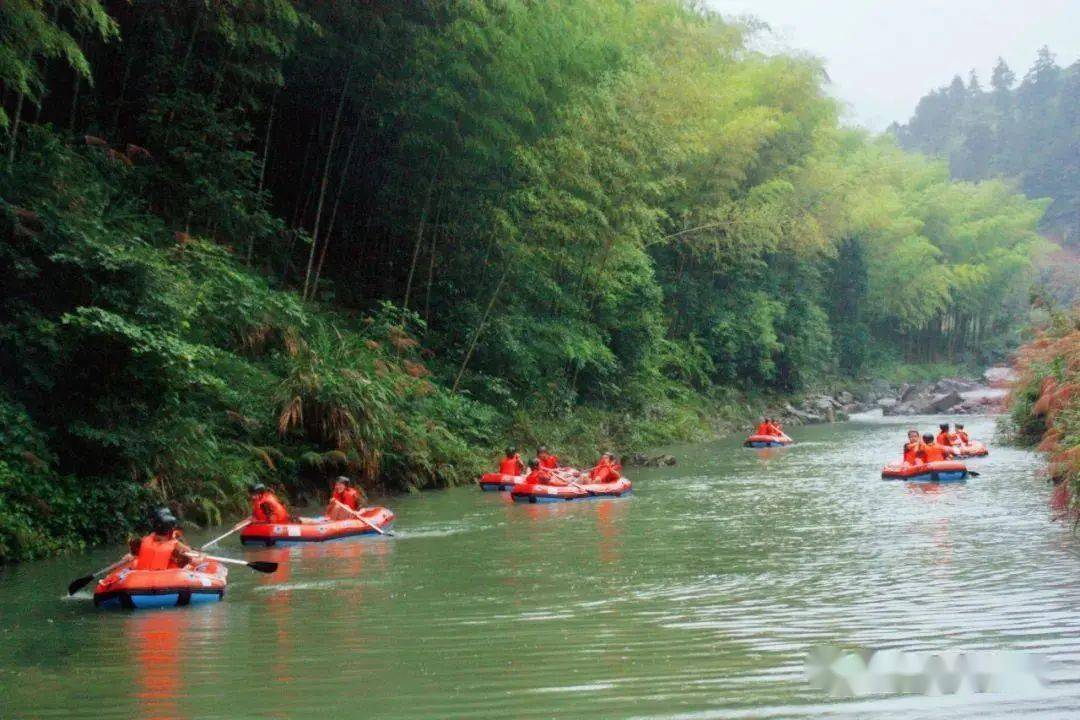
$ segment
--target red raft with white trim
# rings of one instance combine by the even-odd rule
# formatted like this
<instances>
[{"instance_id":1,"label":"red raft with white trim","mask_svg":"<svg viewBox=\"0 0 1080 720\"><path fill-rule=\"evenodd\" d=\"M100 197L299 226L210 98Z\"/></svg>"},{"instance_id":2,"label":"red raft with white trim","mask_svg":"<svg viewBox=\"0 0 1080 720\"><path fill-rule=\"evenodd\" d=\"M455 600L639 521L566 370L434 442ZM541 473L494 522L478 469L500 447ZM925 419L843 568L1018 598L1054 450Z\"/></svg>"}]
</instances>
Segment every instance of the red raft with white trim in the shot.
<instances>
[{"instance_id":1,"label":"red raft with white trim","mask_svg":"<svg viewBox=\"0 0 1080 720\"><path fill-rule=\"evenodd\" d=\"M959 445L954 447L954 452L957 457L981 457L989 455L988 450L984 443L977 441L973 441L966 445Z\"/></svg>"},{"instance_id":2,"label":"red raft with white trim","mask_svg":"<svg viewBox=\"0 0 1080 720\"><path fill-rule=\"evenodd\" d=\"M630 493L632 489L632 483L624 477L614 482L560 486L536 484L523 484L514 486L510 492L510 496L514 502L527 503L548 503L608 497L619 497Z\"/></svg>"},{"instance_id":3,"label":"red raft with white trim","mask_svg":"<svg viewBox=\"0 0 1080 720\"><path fill-rule=\"evenodd\" d=\"M883 479L894 479L920 483L950 483L965 482L969 474L965 464L955 461L937 461L928 463L912 465L905 465L901 463L893 463L883 468L881 475Z\"/></svg>"},{"instance_id":4,"label":"red raft with white trim","mask_svg":"<svg viewBox=\"0 0 1080 720\"><path fill-rule=\"evenodd\" d=\"M160 570L143 570L133 569L130 564L108 575L99 582L94 591L94 602L96 606L135 609L170 607L221 601L224 596L228 572L225 566L214 561L207 561L184 568Z\"/></svg>"},{"instance_id":5,"label":"red raft with white trim","mask_svg":"<svg viewBox=\"0 0 1080 720\"><path fill-rule=\"evenodd\" d=\"M748 437L743 443L744 447L754 448L781 447L787 446L792 444L794 440L785 434L779 436L754 434Z\"/></svg>"},{"instance_id":6,"label":"red raft with white trim","mask_svg":"<svg viewBox=\"0 0 1080 720\"><path fill-rule=\"evenodd\" d=\"M487 473L482 476L478 482L482 491L489 492L498 492L509 491L515 486L524 482L525 476L506 475L498 473Z\"/></svg>"},{"instance_id":7,"label":"red raft with white trim","mask_svg":"<svg viewBox=\"0 0 1080 720\"><path fill-rule=\"evenodd\" d=\"M243 544L271 546L282 544L310 542L322 542L364 535L378 534L373 525L384 531L390 528L395 518L394 513L385 507L376 506L362 509L358 512L369 522L354 518L334 521L324 517L316 518L302 518L300 523L252 523L241 531L240 539Z\"/></svg>"}]
</instances>

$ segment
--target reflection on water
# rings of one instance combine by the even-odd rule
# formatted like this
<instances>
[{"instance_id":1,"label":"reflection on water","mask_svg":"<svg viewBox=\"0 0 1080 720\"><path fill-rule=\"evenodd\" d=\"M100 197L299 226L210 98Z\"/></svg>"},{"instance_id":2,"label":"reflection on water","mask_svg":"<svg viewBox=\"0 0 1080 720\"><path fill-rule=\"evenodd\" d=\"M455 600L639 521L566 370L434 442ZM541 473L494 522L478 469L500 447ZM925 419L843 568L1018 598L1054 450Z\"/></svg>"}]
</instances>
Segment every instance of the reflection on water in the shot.
<instances>
[{"instance_id":1,"label":"reflection on water","mask_svg":"<svg viewBox=\"0 0 1080 720\"><path fill-rule=\"evenodd\" d=\"M970 461L983 475L964 486L913 485L879 480L880 467L894 458L911 419L801 428L792 448L746 450L735 440L666 449L679 458L678 467L631 471L636 491L630 498L547 505L513 505L505 495L482 493L471 487L391 500L399 518L397 536L256 550L226 543L223 553L283 563L271 577L235 568L224 603L211 606L137 613L95 611L90 603L57 600L67 580L111 560L112 549L4 570L0 586L0 717L157 718L307 717L334 714L345 718L544 717L835 717L858 718L1080 717L1080 565L1070 528L1048 521L1049 488L1033 454L994 446L988 458ZM950 697L888 696L834 699L805 682L805 651L823 645L923 652L1006 649L1047 654L1051 683L1042 693ZM978 418L967 425L978 438L992 438L991 421Z\"/></svg>"}]
</instances>

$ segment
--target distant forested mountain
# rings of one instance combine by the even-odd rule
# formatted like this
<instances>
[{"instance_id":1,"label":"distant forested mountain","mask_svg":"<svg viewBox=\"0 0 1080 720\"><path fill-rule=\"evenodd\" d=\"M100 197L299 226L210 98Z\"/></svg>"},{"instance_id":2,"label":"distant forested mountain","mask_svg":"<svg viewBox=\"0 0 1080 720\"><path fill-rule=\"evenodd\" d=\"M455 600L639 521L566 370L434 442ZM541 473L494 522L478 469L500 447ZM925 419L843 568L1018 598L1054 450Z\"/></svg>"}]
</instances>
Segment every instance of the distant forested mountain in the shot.
<instances>
[{"instance_id":1,"label":"distant forested mountain","mask_svg":"<svg viewBox=\"0 0 1080 720\"><path fill-rule=\"evenodd\" d=\"M891 130L905 149L947 157L955 179L980 180L998 176L1017 177L1025 194L1033 198L1045 197L1054 199L1042 220L1043 231L1072 248L1080 246L1080 61L1061 68L1048 47L1042 47L1035 62L1020 81L1003 59L999 59L986 89L972 70L966 83L957 75L949 85L932 91L919 101L914 115L906 125L894 125Z\"/></svg>"}]
</instances>

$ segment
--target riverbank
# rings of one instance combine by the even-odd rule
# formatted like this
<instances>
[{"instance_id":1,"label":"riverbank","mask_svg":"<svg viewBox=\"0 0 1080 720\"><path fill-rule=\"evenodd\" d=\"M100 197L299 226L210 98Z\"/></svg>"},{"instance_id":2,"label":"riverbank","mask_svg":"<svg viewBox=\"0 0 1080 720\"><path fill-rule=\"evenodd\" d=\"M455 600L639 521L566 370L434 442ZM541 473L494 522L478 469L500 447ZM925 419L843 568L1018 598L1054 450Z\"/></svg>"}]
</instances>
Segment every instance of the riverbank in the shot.
<instances>
[{"instance_id":1,"label":"riverbank","mask_svg":"<svg viewBox=\"0 0 1080 720\"><path fill-rule=\"evenodd\" d=\"M1053 501L1054 508L1064 516L1074 519L1080 517L1080 377L1080 306L1069 313L1060 313L1030 342L1017 352L1015 364L1018 374L1009 399L1009 413L1005 429L1017 443L1038 449L1047 455L1049 479L1057 486Z\"/></svg>"}]
</instances>

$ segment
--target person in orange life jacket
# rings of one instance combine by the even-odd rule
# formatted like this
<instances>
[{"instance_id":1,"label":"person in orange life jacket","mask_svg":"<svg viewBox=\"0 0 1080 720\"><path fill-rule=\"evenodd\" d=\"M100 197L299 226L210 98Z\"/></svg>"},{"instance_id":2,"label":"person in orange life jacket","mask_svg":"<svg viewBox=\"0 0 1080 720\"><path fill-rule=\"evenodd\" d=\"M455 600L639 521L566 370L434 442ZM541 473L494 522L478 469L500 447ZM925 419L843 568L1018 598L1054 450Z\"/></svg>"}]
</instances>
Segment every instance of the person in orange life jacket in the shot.
<instances>
[{"instance_id":1,"label":"person in orange life jacket","mask_svg":"<svg viewBox=\"0 0 1080 720\"><path fill-rule=\"evenodd\" d=\"M939 433L936 438L936 444L944 446L951 446L956 444L957 436L953 433L949 432L949 423L944 423L939 425Z\"/></svg>"},{"instance_id":2,"label":"person in orange life jacket","mask_svg":"<svg viewBox=\"0 0 1080 720\"><path fill-rule=\"evenodd\" d=\"M954 424L955 434L959 442L964 445L968 445L971 443L970 438L966 431L964 429L964 424L956 423L958 424Z\"/></svg>"},{"instance_id":3,"label":"person in orange life jacket","mask_svg":"<svg viewBox=\"0 0 1080 720\"><path fill-rule=\"evenodd\" d=\"M768 435L773 434L770 432L771 428L771 423L770 419L766 417L757 425L755 429L753 434L758 435Z\"/></svg>"},{"instance_id":4,"label":"person in orange life jacket","mask_svg":"<svg viewBox=\"0 0 1080 720\"><path fill-rule=\"evenodd\" d=\"M912 429L907 432L908 441L903 445L903 464L908 465L914 465L921 463L920 456L923 445L922 440L917 430Z\"/></svg>"},{"instance_id":5,"label":"person in orange life jacket","mask_svg":"<svg viewBox=\"0 0 1080 720\"><path fill-rule=\"evenodd\" d=\"M782 426L778 420L770 418L768 422L770 430L769 434L779 437L783 435L783 431Z\"/></svg>"},{"instance_id":6,"label":"person in orange life jacket","mask_svg":"<svg viewBox=\"0 0 1080 720\"><path fill-rule=\"evenodd\" d=\"M558 460L557 456L550 454L546 446L540 446L537 451L537 458L541 467L548 470L552 470L558 468Z\"/></svg>"},{"instance_id":7,"label":"person in orange life jacket","mask_svg":"<svg viewBox=\"0 0 1080 720\"><path fill-rule=\"evenodd\" d=\"M613 454L605 451L602 455L597 465L589 471L589 480L593 483L599 483L614 482L621 477L620 472L621 467L617 465Z\"/></svg>"},{"instance_id":8,"label":"person in orange life jacket","mask_svg":"<svg viewBox=\"0 0 1080 720\"><path fill-rule=\"evenodd\" d=\"M503 475L516 477L524 474L524 466L521 460L520 456L515 447L511 446L506 449L505 456L500 462L499 473Z\"/></svg>"},{"instance_id":9,"label":"person in orange life jacket","mask_svg":"<svg viewBox=\"0 0 1080 720\"><path fill-rule=\"evenodd\" d=\"M936 443L933 434L927 433L922 436L924 444L920 454L920 459L925 463L942 461L955 454L950 446Z\"/></svg>"},{"instance_id":10,"label":"person in orange life jacket","mask_svg":"<svg viewBox=\"0 0 1080 720\"><path fill-rule=\"evenodd\" d=\"M529 461L529 471L524 480L524 484L538 484L556 486L566 486L566 482L554 476L551 469L543 467L539 458L534 458Z\"/></svg>"},{"instance_id":11,"label":"person in orange life jacket","mask_svg":"<svg viewBox=\"0 0 1080 720\"><path fill-rule=\"evenodd\" d=\"M332 520L341 520L355 518L353 514L348 512L342 505L357 512L366 501L363 493L354 486L353 481L343 475L336 479L330 502L327 508L326 515Z\"/></svg>"},{"instance_id":12,"label":"person in orange life jacket","mask_svg":"<svg viewBox=\"0 0 1080 720\"><path fill-rule=\"evenodd\" d=\"M270 491L263 483L255 483L249 488L252 505L252 515L254 523L288 523L293 521L285 507L272 491Z\"/></svg>"},{"instance_id":13,"label":"person in orange life jacket","mask_svg":"<svg viewBox=\"0 0 1080 720\"><path fill-rule=\"evenodd\" d=\"M132 568L142 570L162 570L185 567L196 560L197 554L179 539L180 532L177 528L177 520L167 508L159 508L152 517L152 532L141 538L132 539L129 543L129 550L134 559Z\"/></svg>"}]
</instances>

